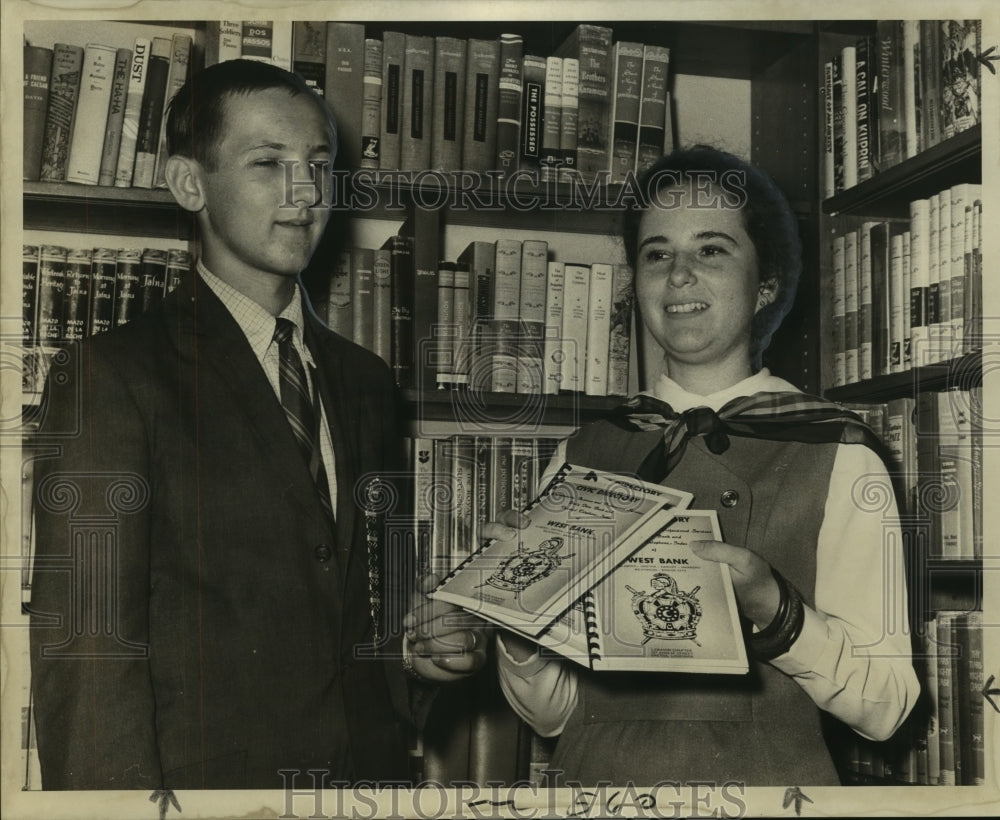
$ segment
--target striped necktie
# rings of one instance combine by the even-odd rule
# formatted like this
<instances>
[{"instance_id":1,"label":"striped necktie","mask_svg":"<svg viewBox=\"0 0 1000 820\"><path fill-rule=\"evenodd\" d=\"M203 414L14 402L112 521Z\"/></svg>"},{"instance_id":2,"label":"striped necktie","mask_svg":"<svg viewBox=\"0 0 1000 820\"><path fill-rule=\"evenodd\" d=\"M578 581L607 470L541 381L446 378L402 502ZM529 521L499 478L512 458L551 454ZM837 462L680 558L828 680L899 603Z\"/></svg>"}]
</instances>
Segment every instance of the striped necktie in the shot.
<instances>
[{"instance_id":1,"label":"striped necktie","mask_svg":"<svg viewBox=\"0 0 1000 820\"><path fill-rule=\"evenodd\" d=\"M331 500L328 480L321 456L318 441L319 424L317 410L302 361L293 343L294 322L280 316L277 320L273 339L278 344L280 400L302 456L308 467L315 483L321 504L331 523L335 520Z\"/></svg>"}]
</instances>

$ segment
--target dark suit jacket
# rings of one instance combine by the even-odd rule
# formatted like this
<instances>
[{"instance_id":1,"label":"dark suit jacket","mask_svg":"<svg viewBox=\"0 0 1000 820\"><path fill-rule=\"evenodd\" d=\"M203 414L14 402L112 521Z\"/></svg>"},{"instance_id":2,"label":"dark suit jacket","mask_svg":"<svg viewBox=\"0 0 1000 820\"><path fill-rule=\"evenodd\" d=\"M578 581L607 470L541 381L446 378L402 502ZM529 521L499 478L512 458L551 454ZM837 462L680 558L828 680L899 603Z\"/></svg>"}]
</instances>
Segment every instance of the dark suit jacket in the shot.
<instances>
[{"instance_id":1,"label":"dark suit jacket","mask_svg":"<svg viewBox=\"0 0 1000 820\"><path fill-rule=\"evenodd\" d=\"M32 601L32 678L43 788L283 788L282 770L300 770L296 788L312 788L308 769L328 770L332 779L398 779L406 776L406 752L398 716L406 710L406 683L391 650L372 660L357 648L372 642L364 516L352 496L359 477L397 468L398 429L390 371L379 358L329 331L305 305L308 338L334 439L338 495L337 526L328 524L279 402L238 325L201 278L194 277L139 320L77 347L52 372L40 441L57 445L61 455L40 462L36 471L37 556ZM385 612L401 612L397 591L386 594ZM383 566L383 577L399 577L399 567Z\"/></svg>"}]
</instances>

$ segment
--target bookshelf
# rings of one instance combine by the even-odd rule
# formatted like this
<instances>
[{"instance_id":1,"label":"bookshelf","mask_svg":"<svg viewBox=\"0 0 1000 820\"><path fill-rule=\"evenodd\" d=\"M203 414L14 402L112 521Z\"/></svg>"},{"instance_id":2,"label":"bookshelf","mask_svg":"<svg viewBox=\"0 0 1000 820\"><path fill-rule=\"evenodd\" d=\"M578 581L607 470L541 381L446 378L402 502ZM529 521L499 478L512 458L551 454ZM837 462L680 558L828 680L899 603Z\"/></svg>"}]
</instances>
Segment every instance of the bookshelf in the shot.
<instances>
[{"instance_id":1,"label":"bookshelf","mask_svg":"<svg viewBox=\"0 0 1000 820\"><path fill-rule=\"evenodd\" d=\"M909 201L958 181L981 182L981 128L974 127L842 193L822 200L819 180L822 130L816 69L845 43L872 30L868 23L826 25L810 21L667 22L618 20L602 23L613 30L616 40L632 40L669 47L671 75L725 83L723 95L703 98L710 115L697 130L680 117L690 100L677 99L677 138L708 139L715 116L724 123L734 95L747 114L739 139L752 160L768 170L789 197L800 222L805 259L796 305L773 340L765 364L805 390L840 401L872 403L981 382L981 356L976 351L948 361L832 388L829 314L831 258L826 238L836 217L902 217ZM563 182L537 184L519 179L512 187L495 178L467 187L460 174L430 175L419 184L373 170L366 177L374 194L373 204L360 215L340 205L330 230L350 235L354 241L383 240L424 202L433 202L441 224L443 246L452 258L470 239L487 239L501 231L556 235L560 254L578 245L621 254L613 239L619 225L622 185L597 186L597 207L566 207L574 188ZM456 694L446 715L439 708L433 736L424 737L422 769L450 780L523 779L545 762L532 756L532 739L511 715L493 687L468 684ZM55 182L23 183L25 229L193 241L194 223L165 190L81 186ZM409 388L401 392L408 434L425 424L439 437L467 431L470 406L504 420L532 401L524 394L480 392L470 398L457 391L420 391ZM510 29L523 33L525 53L551 54L576 26L574 22L388 22L366 23L366 37L380 38L386 32L493 39ZM935 609L982 601L981 562L933 558L911 569ZM620 398L563 394L545 397L532 408L536 434L563 435L578 424L601 417L620 402ZM191 23L197 33L193 64L204 63L205 23ZM457 207L463 194L496 206L487 208ZM474 772L469 765L470 747L489 765ZM321 299L326 282L313 271L309 283ZM634 387L648 379L650 370L637 363ZM633 359L641 356L641 331L632 347ZM858 781L885 783L885 779L857 774Z\"/></svg>"},{"instance_id":2,"label":"bookshelf","mask_svg":"<svg viewBox=\"0 0 1000 820\"><path fill-rule=\"evenodd\" d=\"M900 495L899 520L903 534L915 658L923 693L914 711L892 740L881 744L849 738L841 778L855 785L971 785L984 782L969 737L959 737L959 721L973 721L971 710L955 718L951 752L950 775L945 773L942 696L938 690L935 652L943 652L948 643L940 643L934 625L953 612L976 612L984 607L984 564L972 530L962 529L958 534L962 556L946 555L938 520L946 506L923 491L923 482L944 488L943 474L927 475L927 461L896 463L894 473L905 486L915 470L916 498ZM819 201L821 304L830 307L837 302L835 279L844 273L834 251L834 238L855 232L859 245L866 240L863 226L886 220L910 228L911 202L926 199L964 183L978 185L983 181L982 127L978 122L946 139L943 134L917 153L878 170L870 177ZM931 396L968 396L967 405L954 414L968 413L974 426L983 422L981 397L983 380L984 356L982 334L963 346L955 342L948 353L914 345L912 361L881 370L876 354L872 376L842 381L835 358L843 335L831 308L820 311L823 395L876 415L878 407L917 408L902 423L915 439L933 448L945 436L939 427L928 428L922 414ZM884 42L887 30L868 20L823 27L818 41L818 83L824 85L824 67L865 38L872 43ZM957 680L963 694L974 707L982 683L966 668L966 678ZM981 508L983 500L965 485L959 487L960 502ZM984 441L973 438L971 446L982 463ZM933 53L922 28L919 41L924 54ZM944 250L933 249L939 263L944 266ZM822 133L818 151L821 157L827 145ZM946 274L941 274L939 288L945 288ZM821 108L819 122L829 115ZM980 302L980 315L989 316ZM930 143L925 131L919 139ZM958 648L968 653L968 642ZM969 744L959 752L959 742Z\"/></svg>"}]
</instances>

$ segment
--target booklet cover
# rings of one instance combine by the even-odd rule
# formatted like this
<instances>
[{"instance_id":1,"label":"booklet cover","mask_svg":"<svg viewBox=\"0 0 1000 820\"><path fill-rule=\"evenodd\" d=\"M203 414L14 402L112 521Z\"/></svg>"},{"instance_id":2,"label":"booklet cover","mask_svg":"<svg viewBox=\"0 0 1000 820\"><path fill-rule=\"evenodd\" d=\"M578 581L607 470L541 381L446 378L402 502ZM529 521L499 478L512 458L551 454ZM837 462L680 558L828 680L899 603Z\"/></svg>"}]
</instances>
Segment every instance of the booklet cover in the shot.
<instances>
[{"instance_id":1,"label":"booklet cover","mask_svg":"<svg viewBox=\"0 0 1000 820\"><path fill-rule=\"evenodd\" d=\"M658 514L663 527L585 595L536 640L543 645L593 670L701 672L742 674L748 671L747 655L728 564L699 559L688 545L694 540L723 540L715 510L684 510L675 515Z\"/></svg>"},{"instance_id":2,"label":"booklet cover","mask_svg":"<svg viewBox=\"0 0 1000 820\"><path fill-rule=\"evenodd\" d=\"M492 540L448 574L431 596L460 606L483 617L534 637L547 627L577 599L665 523L659 512L686 507L691 502L692 494L611 473L565 464L537 499L524 510L525 525L512 540Z\"/></svg>"}]
</instances>

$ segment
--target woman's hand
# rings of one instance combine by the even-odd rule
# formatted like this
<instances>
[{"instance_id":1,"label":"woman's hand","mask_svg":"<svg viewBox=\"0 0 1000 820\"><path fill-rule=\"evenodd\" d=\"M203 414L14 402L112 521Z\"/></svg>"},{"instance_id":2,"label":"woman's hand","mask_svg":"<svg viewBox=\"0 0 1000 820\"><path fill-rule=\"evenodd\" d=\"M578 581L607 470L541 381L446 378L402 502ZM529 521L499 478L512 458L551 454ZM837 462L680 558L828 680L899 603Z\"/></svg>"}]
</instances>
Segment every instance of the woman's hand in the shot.
<instances>
[{"instance_id":1,"label":"woman's hand","mask_svg":"<svg viewBox=\"0 0 1000 820\"><path fill-rule=\"evenodd\" d=\"M440 683L448 683L473 674L484 666L488 652L488 643L493 627L481 619L450 603L428 598L426 594L436 588L440 579L432 573L419 579L413 608L404 618L403 623L410 662L415 673L425 680Z\"/></svg>"},{"instance_id":2,"label":"woman's hand","mask_svg":"<svg viewBox=\"0 0 1000 820\"><path fill-rule=\"evenodd\" d=\"M702 540L690 542L692 550L699 558L729 564L735 593L741 611L761 630L766 628L772 621L778 610L780 599L780 589L772 574L770 564L763 558L748 548L735 546L719 541Z\"/></svg>"}]
</instances>

